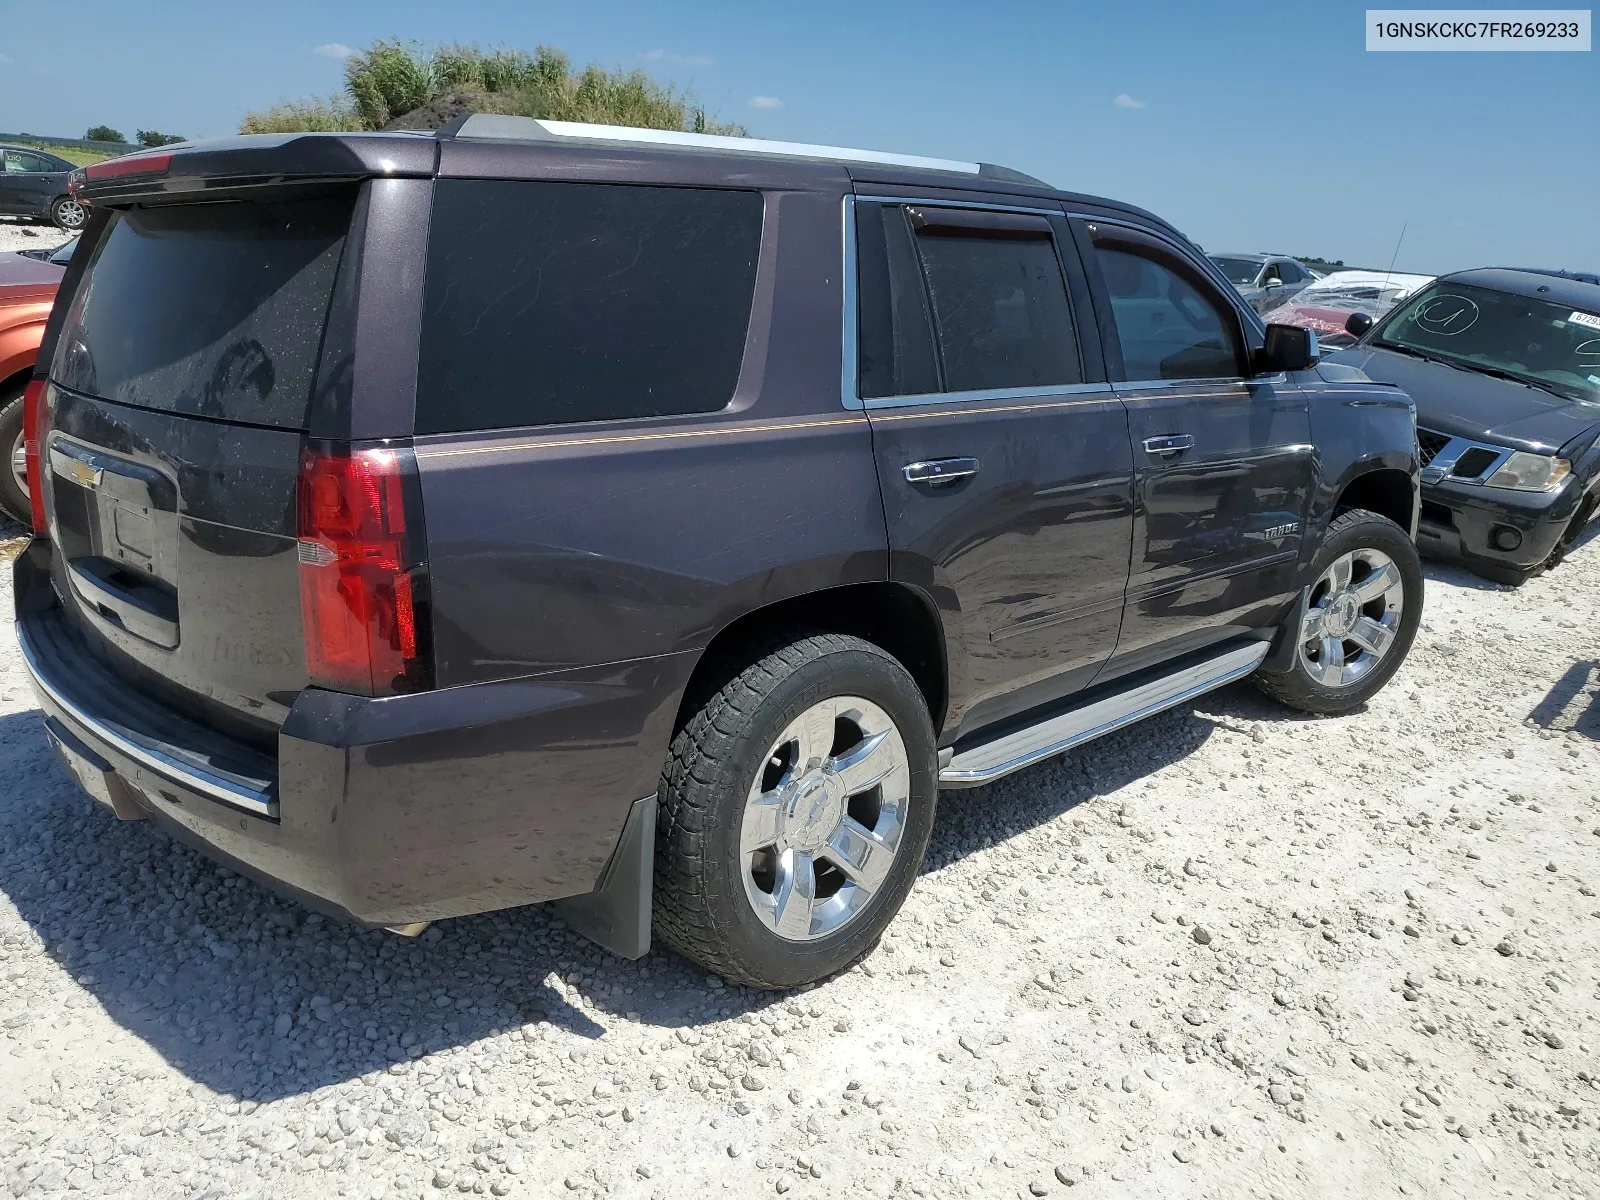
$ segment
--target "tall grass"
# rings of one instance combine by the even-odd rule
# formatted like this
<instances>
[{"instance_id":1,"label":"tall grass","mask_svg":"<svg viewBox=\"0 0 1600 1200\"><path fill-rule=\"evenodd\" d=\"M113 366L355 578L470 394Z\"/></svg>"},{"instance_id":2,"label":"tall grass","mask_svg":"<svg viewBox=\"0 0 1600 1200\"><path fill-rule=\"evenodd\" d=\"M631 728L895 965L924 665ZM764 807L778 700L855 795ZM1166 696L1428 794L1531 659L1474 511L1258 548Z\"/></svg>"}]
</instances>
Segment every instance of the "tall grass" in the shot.
<instances>
[{"instance_id":1,"label":"tall grass","mask_svg":"<svg viewBox=\"0 0 1600 1200\"><path fill-rule=\"evenodd\" d=\"M324 98L314 98L283 103L268 109L248 113L241 124L239 132L247 134L305 132L348 132L365 130L368 126L352 101L344 96L335 95Z\"/></svg>"},{"instance_id":2,"label":"tall grass","mask_svg":"<svg viewBox=\"0 0 1600 1200\"><path fill-rule=\"evenodd\" d=\"M711 117L690 92L653 80L642 71L607 70L594 64L576 72L565 52L543 45L533 53L508 49L485 51L471 44L445 44L427 52L394 39L381 39L345 61L345 94L286 103L245 116L242 133L375 130L433 101L450 99L473 111L517 114L547 119L749 136L745 127Z\"/></svg>"}]
</instances>

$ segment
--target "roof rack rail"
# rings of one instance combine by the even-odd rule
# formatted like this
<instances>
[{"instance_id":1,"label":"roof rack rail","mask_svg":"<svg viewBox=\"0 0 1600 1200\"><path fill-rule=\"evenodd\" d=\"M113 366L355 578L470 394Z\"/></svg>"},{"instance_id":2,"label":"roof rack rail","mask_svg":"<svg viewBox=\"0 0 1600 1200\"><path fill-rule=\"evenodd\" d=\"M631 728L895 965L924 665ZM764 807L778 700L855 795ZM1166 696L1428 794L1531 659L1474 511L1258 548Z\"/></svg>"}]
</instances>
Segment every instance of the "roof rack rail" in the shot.
<instances>
[{"instance_id":1,"label":"roof rack rail","mask_svg":"<svg viewBox=\"0 0 1600 1200\"><path fill-rule=\"evenodd\" d=\"M533 141L553 142L567 139L659 145L688 149L834 161L872 163L980 176L1042 186L1049 186L1023 173L987 164L823 145L598 124L537 119L529 117L480 113L461 116L438 130L436 136L443 140Z\"/></svg>"}]
</instances>

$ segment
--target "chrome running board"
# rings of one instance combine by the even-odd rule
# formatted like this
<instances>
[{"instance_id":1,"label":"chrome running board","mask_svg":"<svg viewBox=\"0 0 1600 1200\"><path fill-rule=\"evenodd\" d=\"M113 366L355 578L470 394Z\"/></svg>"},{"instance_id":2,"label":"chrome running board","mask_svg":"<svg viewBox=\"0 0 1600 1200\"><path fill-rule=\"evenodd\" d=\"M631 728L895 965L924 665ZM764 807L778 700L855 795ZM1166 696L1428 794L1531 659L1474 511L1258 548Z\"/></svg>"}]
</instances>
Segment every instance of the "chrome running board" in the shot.
<instances>
[{"instance_id":1,"label":"chrome running board","mask_svg":"<svg viewBox=\"0 0 1600 1200\"><path fill-rule=\"evenodd\" d=\"M1253 673L1269 651L1269 642L1258 641L1235 647L1208 660L1063 713L956 753L939 774L940 786L952 788L980 786Z\"/></svg>"}]
</instances>

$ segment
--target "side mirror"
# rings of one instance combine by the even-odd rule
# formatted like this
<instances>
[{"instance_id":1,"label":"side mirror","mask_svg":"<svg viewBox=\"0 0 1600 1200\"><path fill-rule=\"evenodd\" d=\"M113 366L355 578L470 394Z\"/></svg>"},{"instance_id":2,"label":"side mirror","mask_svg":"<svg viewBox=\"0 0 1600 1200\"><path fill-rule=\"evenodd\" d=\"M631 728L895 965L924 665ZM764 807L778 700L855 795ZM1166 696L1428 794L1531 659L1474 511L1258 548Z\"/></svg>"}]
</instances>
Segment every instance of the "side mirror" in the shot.
<instances>
[{"instance_id":1,"label":"side mirror","mask_svg":"<svg viewBox=\"0 0 1600 1200\"><path fill-rule=\"evenodd\" d=\"M1314 332L1307 328L1277 324L1267 324L1266 336L1260 357L1263 374L1303 370L1313 365L1320 357L1320 349Z\"/></svg>"},{"instance_id":2,"label":"side mirror","mask_svg":"<svg viewBox=\"0 0 1600 1200\"><path fill-rule=\"evenodd\" d=\"M1356 339L1363 337L1374 325L1374 320L1370 315L1363 312L1357 312L1351 314L1347 319L1344 327L1346 332Z\"/></svg>"}]
</instances>

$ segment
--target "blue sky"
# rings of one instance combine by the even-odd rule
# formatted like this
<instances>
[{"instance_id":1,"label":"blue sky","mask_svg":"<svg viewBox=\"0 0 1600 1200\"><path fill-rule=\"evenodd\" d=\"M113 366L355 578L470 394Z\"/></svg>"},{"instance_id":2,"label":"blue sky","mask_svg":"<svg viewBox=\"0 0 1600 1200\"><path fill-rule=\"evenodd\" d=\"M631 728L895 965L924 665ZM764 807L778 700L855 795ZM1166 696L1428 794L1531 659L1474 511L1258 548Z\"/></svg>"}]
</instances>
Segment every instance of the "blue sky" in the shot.
<instances>
[{"instance_id":1,"label":"blue sky","mask_svg":"<svg viewBox=\"0 0 1600 1200\"><path fill-rule=\"evenodd\" d=\"M458 5L391 0L279 0L257 6L151 0L138 5L79 0L70 29L41 42L0 41L0 129L78 137L93 123L211 136L233 132L245 110L341 87L337 46L360 47L379 37L565 48L576 62L641 68L693 89L717 115L742 121L757 135L1001 162L1068 188L1113 196L1153 208L1210 249L1267 249L1386 266L1405 223L1399 268L1435 272L1488 263L1600 268L1600 63L1592 53L1382 54L1364 52L1364 5L1297 0L1203 5L929 0L915 5L868 0L794 4L593 0L581 5L484 0ZM25 15L21 0L2 0L0 21Z\"/></svg>"}]
</instances>

